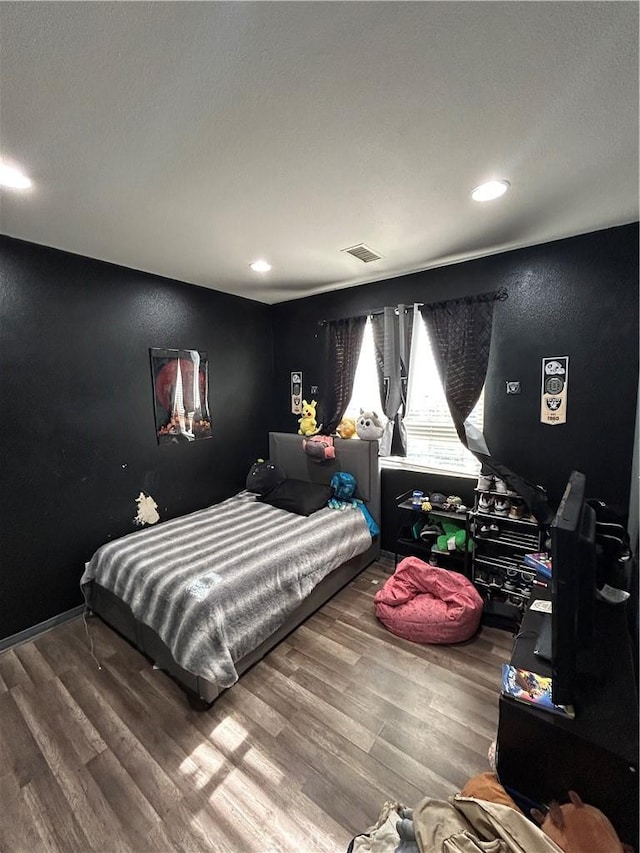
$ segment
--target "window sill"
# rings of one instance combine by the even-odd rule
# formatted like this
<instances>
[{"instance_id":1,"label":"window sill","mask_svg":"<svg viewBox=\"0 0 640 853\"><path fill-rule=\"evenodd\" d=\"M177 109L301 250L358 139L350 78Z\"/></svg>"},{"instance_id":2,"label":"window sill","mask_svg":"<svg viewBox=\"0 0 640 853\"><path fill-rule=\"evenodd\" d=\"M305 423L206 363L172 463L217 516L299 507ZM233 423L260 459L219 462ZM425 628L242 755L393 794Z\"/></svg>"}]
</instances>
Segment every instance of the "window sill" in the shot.
<instances>
[{"instance_id":1,"label":"window sill","mask_svg":"<svg viewBox=\"0 0 640 853\"><path fill-rule=\"evenodd\" d=\"M441 476L464 479L472 481L477 481L479 475L466 472L455 471L450 469L439 468L428 466L415 462L410 459L405 459L398 457L380 457L381 468L393 470L404 470L416 472L425 473Z\"/></svg>"}]
</instances>

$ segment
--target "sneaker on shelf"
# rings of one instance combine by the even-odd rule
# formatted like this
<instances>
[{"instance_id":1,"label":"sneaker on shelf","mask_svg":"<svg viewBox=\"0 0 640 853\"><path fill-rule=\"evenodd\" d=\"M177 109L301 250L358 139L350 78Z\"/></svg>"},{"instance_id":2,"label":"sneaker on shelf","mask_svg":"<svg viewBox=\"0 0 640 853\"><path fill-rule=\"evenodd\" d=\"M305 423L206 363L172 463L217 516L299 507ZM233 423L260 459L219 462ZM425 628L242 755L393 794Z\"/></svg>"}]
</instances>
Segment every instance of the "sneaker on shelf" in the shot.
<instances>
[{"instance_id":1,"label":"sneaker on shelf","mask_svg":"<svg viewBox=\"0 0 640 853\"><path fill-rule=\"evenodd\" d=\"M494 498L490 495L483 492L480 495L478 502L478 510L484 513L488 513L492 511L494 507Z\"/></svg>"},{"instance_id":2,"label":"sneaker on shelf","mask_svg":"<svg viewBox=\"0 0 640 853\"><path fill-rule=\"evenodd\" d=\"M511 500L511 505L509 511L509 517L516 519L522 519L524 515L525 509L524 503Z\"/></svg>"},{"instance_id":3,"label":"sneaker on shelf","mask_svg":"<svg viewBox=\"0 0 640 853\"><path fill-rule=\"evenodd\" d=\"M420 539L425 542L435 543L436 539L444 532L442 526L435 524L427 524L420 530Z\"/></svg>"},{"instance_id":4,"label":"sneaker on shelf","mask_svg":"<svg viewBox=\"0 0 640 853\"><path fill-rule=\"evenodd\" d=\"M488 525L482 525L478 531L477 535L482 538L490 536L491 532L490 526Z\"/></svg>"},{"instance_id":5,"label":"sneaker on shelf","mask_svg":"<svg viewBox=\"0 0 640 853\"><path fill-rule=\"evenodd\" d=\"M497 493L506 495L508 492L508 487L505 481L501 479L496 477L494 481L495 482L494 489Z\"/></svg>"},{"instance_id":6,"label":"sneaker on shelf","mask_svg":"<svg viewBox=\"0 0 640 853\"><path fill-rule=\"evenodd\" d=\"M478 478L477 490L482 491L491 491L493 487L493 481L494 479L492 475L484 475L480 474Z\"/></svg>"},{"instance_id":7,"label":"sneaker on shelf","mask_svg":"<svg viewBox=\"0 0 640 853\"><path fill-rule=\"evenodd\" d=\"M510 509L510 504L509 500L505 497L500 496L496 498L494 504L494 511L496 515L504 517L508 517Z\"/></svg>"},{"instance_id":8,"label":"sneaker on shelf","mask_svg":"<svg viewBox=\"0 0 640 853\"><path fill-rule=\"evenodd\" d=\"M496 524L492 524L489 526L490 534L494 537L496 537L500 535L500 529L498 525Z\"/></svg>"}]
</instances>

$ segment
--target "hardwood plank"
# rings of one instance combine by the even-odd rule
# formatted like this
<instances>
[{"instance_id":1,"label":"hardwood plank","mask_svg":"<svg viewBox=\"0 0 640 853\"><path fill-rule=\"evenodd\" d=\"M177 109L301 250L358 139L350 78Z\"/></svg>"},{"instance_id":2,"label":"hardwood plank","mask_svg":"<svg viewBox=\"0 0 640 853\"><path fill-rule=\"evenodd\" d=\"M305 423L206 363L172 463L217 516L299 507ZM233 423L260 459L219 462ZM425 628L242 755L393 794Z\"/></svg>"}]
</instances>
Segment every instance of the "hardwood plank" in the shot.
<instances>
[{"instance_id":1,"label":"hardwood plank","mask_svg":"<svg viewBox=\"0 0 640 853\"><path fill-rule=\"evenodd\" d=\"M400 697L398 705L388 698L390 692L386 684L373 681L360 669L354 668L348 677L333 670L299 652L295 649L291 649L288 654L298 665L299 670L313 676L318 682L318 689L322 690L324 684L332 686L342 693L358 691L358 701L362 707L362 714L384 720L386 727L410 730L417 739L424 730L436 732L448 749L455 753L459 749L466 755L472 752L476 753L471 760L475 767L480 758L483 771L487 769L482 763L486 758L488 747L487 739L469 728L433 710L430 706L431 695L426 695L418 689L415 694L415 714L408 711L409 704ZM425 716L425 701L430 712Z\"/></svg>"},{"instance_id":2,"label":"hardwood plank","mask_svg":"<svg viewBox=\"0 0 640 853\"><path fill-rule=\"evenodd\" d=\"M171 809L180 799L180 792L173 780L156 758L145 748L122 719L109 701L109 693L103 690L99 691L76 671L72 670L61 676L64 684L88 718L110 750L152 806L161 814Z\"/></svg>"},{"instance_id":3,"label":"hardwood plank","mask_svg":"<svg viewBox=\"0 0 640 853\"><path fill-rule=\"evenodd\" d=\"M22 789L24 800L36 830L43 840L45 849L84 853L92 848L79 822L52 773L48 769L36 776Z\"/></svg>"},{"instance_id":4,"label":"hardwood plank","mask_svg":"<svg viewBox=\"0 0 640 853\"><path fill-rule=\"evenodd\" d=\"M92 759L87 765L87 769L123 828L132 850L147 850L146 837L159 828L160 818L119 761L109 749Z\"/></svg>"},{"instance_id":5,"label":"hardwood plank","mask_svg":"<svg viewBox=\"0 0 640 853\"><path fill-rule=\"evenodd\" d=\"M163 816L163 823L158 825L147 837L146 849L153 851L180 851L180 853L211 853L211 851L220 851L220 853L231 853L239 848L230 846L229 838L225 834L219 823L215 822L212 816L205 813L204 818L201 812L197 812L181 801Z\"/></svg>"},{"instance_id":6,"label":"hardwood plank","mask_svg":"<svg viewBox=\"0 0 640 853\"><path fill-rule=\"evenodd\" d=\"M297 712L292 719L292 725L307 741L312 743L315 755L312 761L307 760L314 767L326 774L326 763L345 762L351 772L363 777L371 788L378 791L380 796L409 803L420 797L420 789L407 779L405 775L388 768L382 773L379 763L372 757L371 750L365 752L348 741L338 732L330 726L308 717L304 712Z\"/></svg>"},{"instance_id":7,"label":"hardwood plank","mask_svg":"<svg viewBox=\"0 0 640 853\"><path fill-rule=\"evenodd\" d=\"M42 694L43 686L31 687L20 686L13 691L14 698L60 789L92 849L101 851L106 837L110 838L115 849L126 849L127 841L121 833L119 824L100 790L87 771L80 757L72 735L60 726L60 716L50 713L50 705ZM92 758L98 753L92 751Z\"/></svg>"},{"instance_id":8,"label":"hardwood plank","mask_svg":"<svg viewBox=\"0 0 640 853\"><path fill-rule=\"evenodd\" d=\"M291 680L305 689L312 695L353 720L358 720L361 725L375 736L379 733L384 724L384 719L375 706L367 697L363 698L357 684L353 683L348 691L344 691L329 683L321 681L315 675L299 668Z\"/></svg>"},{"instance_id":9,"label":"hardwood plank","mask_svg":"<svg viewBox=\"0 0 640 853\"><path fill-rule=\"evenodd\" d=\"M38 650L34 643L26 643L15 648L15 655L22 665L30 680L35 684L41 684L56 678L56 674L47 661Z\"/></svg>"},{"instance_id":10,"label":"hardwood plank","mask_svg":"<svg viewBox=\"0 0 640 853\"><path fill-rule=\"evenodd\" d=\"M394 567L384 560L366 570L240 679L203 714L191 710L182 691L133 647L96 618L88 621L100 670L91 656L82 618L59 626L28 644L0 655L0 848L8 853L61 853L171 851L187 853L277 853L334 853L347 847L350 838L375 821L385 800L396 799L412 807L425 796L445 797L488 766L487 749L495 734L501 663L509 657L511 636L486 628L470 641L455 647L416 645L390 634L374 616L373 597Z\"/></svg>"},{"instance_id":11,"label":"hardwood plank","mask_svg":"<svg viewBox=\"0 0 640 853\"><path fill-rule=\"evenodd\" d=\"M377 805L381 804L381 794L366 778L351 768L347 762L332 755L325 755L310 742L308 738L293 726L284 730L277 739L286 749L294 753L305 763L309 764L314 772L307 776L302 786L303 793L315 802L324 810L335 817L348 831L351 836L375 822Z\"/></svg>"},{"instance_id":12,"label":"hardwood plank","mask_svg":"<svg viewBox=\"0 0 640 853\"><path fill-rule=\"evenodd\" d=\"M377 760L383 766L389 768L393 767L398 768L398 773L411 778L412 782L421 794L413 799L413 803L417 804L423 796L445 799L459 789L454 782L442 778L428 767L422 764L409 755L378 738L371 750L371 757ZM406 800L405 805L409 804Z\"/></svg>"},{"instance_id":13,"label":"hardwood plank","mask_svg":"<svg viewBox=\"0 0 640 853\"><path fill-rule=\"evenodd\" d=\"M336 657L348 665L353 665L359 662L360 655L330 638L316 633L310 630L306 625L301 625L296 632L296 636L308 640L321 650Z\"/></svg>"},{"instance_id":14,"label":"hardwood plank","mask_svg":"<svg viewBox=\"0 0 640 853\"><path fill-rule=\"evenodd\" d=\"M407 725L386 724L378 736L377 742L383 741L429 769L442 779L452 783L460 790L472 776L478 773L490 771L487 755L490 743L489 739L484 739L484 755L479 755L450 739L446 732L447 726L437 725L444 718L435 712L428 724L420 723L412 726L409 721Z\"/></svg>"},{"instance_id":15,"label":"hardwood plank","mask_svg":"<svg viewBox=\"0 0 640 853\"><path fill-rule=\"evenodd\" d=\"M0 850L10 853L37 853L44 850L49 849L37 830L28 806L25 802L22 790L12 778L0 774Z\"/></svg>"},{"instance_id":16,"label":"hardwood plank","mask_svg":"<svg viewBox=\"0 0 640 853\"><path fill-rule=\"evenodd\" d=\"M244 838L236 829L232 820L222 813L209 808L208 804L195 794L194 798L187 796L169 812L164 817L163 823L172 843L170 850L184 851L188 853L201 850L210 853L236 853L244 848ZM153 831L149 836L149 851L163 851L168 848L159 847Z\"/></svg>"},{"instance_id":17,"label":"hardwood plank","mask_svg":"<svg viewBox=\"0 0 640 853\"><path fill-rule=\"evenodd\" d=\"M0 676L8 689L30 681L30 678L22 663L17 656L15 649L8 649L0 654Z\"/></svg>"},{"instance_id":18,"label":"hardwood plank","mask_svg":"<svg viewBox=\"0 0 640 853\"><path fill-rule=\"evenodd\" d=\"M375 740L375 734L369 730L357 719L352 719L344 712L334 707L321 697L313 694L295 681L287 678L269 665L266 659L251 673L251 678L265 678L269 685L264 687L269 697L268 703L278 708L283 717L287 714L287 710L292 708L301 709L312 718L316 718L326 722L334 728L340 731L345 738L366 751Z\"/></svg>"},{"instance_id":19,"label":"hardwood plank","mask_svg":"<svg viewBox=\"0 0 640 853\"><path fill-rule=\"evenodd\" d=\"M82 624L82 620L78 619L73 622L68 622L49 632L43 637L36 641L37 648L55 672L59 675L74 667L87 672L87 676L91 678L95 677L99 680L101 671L98 665L91 656L88 644L80 638L77 632L72 630L73 626L77 623Z\"/></svg>"},{"instance_id":20,"label":"hardwood plank","mask_svg":"<svg viewBox=\"0 0 640 853\"><path fill-rule=\"evenodd\" d=\"M269 792L275 805L294 814L307 839L318 837L324 839L327 851L346 848L349 838L334 819L301 791L303 783L317 783L317 773L279 740L264 734L259 725L245 715L228 701L229 694L224 694L220 701L207 713L194 715L195 725L212 740L229 761L235 760L237 743L247 737L255 746L244 755L241 767Z\"/></svg>"},{"instance_id":21,"label":"hardwood plank","mask_svg":"<svg viewBox=\"0 0 640 853\"><path fill-rule=\"evenodd\" d=\"M276 737L287 724L286 717L257 696L248 691L242 682L238 682L230 689L228 700L235 707L241 708L244 714L266 730L271 736ZM276 664L282 660L283 656L275 656L270 659Z\"/></svg>"},{"instance_id":22,"label":"hardwood plank","mask_svg":"<svg viewBox=\"0 0 640 853\"><path fill-rule=\"evenodd\" d=\"M23 717L11 693L0 694L0 778L4 775L11 775L19 787L23 787L34 778L47 770L46 762Z\"/></svg>"}]
</instances>

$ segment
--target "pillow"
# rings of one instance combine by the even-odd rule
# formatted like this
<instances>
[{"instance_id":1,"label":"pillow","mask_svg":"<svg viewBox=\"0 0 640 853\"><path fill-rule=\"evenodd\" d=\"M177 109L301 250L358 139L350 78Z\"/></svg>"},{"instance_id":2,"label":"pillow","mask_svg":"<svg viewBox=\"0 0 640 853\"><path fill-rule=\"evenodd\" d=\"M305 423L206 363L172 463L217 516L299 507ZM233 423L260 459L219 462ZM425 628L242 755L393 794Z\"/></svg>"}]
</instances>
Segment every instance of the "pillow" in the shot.
<instances>
[{"instance_id":1,"label":"pillow","mask_svg":"<svg viewBox=\"0 0 640 853\"><path fill-rule=\"evenodd\" d=\"M286 479L286 473L278 466L269 460L258 460L250 469L246 481L246 490L263 496Z\"/></svg>"},{"instance_id":2,"label":"pillow","mask_svg":"<svg viewBox=\"0 0 640 853\"><path fill-rule=\"evenodd\" d=\"M308 517L314 512L325 507L333 494L331 486L292 479L288 479L275 487L264 497L257 499L277 508Z\"/></svg>"}]
</instances>

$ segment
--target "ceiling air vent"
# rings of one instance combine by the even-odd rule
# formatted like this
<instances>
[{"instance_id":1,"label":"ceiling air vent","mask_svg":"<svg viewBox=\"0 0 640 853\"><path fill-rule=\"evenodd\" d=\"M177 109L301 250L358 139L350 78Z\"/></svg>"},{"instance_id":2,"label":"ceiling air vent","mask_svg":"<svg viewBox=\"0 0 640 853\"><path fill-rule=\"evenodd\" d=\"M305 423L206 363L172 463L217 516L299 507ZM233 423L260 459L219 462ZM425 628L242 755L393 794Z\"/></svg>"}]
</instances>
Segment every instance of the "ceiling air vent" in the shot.
<instances>
[{"instance_id":1,"label":"ceiling air vent","mask_svg":"<svg viewBox=\"0 0 640 853\"><path fill-rule=\"evenodd\" d=\"M383 256L377 253L369 247L362 243L357 245L341 250L357 258L363 262L367 263L381 259Z\"/></svg>"}]
</instances>

